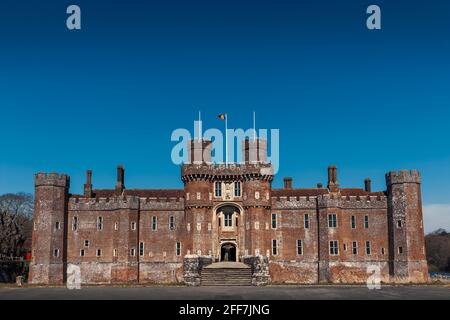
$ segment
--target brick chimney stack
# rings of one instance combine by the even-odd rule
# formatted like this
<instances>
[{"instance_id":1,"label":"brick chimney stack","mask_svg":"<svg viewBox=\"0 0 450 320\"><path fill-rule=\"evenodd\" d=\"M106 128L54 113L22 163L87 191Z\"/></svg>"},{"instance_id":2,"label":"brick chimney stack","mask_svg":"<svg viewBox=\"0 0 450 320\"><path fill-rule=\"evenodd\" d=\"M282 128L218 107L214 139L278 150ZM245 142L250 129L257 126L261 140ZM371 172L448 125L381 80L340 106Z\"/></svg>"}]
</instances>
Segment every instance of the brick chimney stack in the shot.
<instances>
[{"instance_id":1,"label":"brick chimney stack","mask_svg":"<svg viewBox=\"0 0 450 320\"><path fill-rule=\"evenodd\" d=\"M118 195L122 194L123 190L125 189L124 180L124 169L122 165L119 165L117 168L117 177L116 188L115 190Z\"/></svg>"},{"instance_id":2,"label":"brick chimney stack","mask_svg":"<svg viewBox=\"0 0 450 320\"><path fill-rule=\"evenodd\" d=\"M285 177L284 180L284 189L292 189L292 178L290 177Z\"/></svg>"},{"instance_id":3,"label":"brick chimney stack","mask_svg":"<svg viewBox=\"0 0 450 320\"><path fill-rule=\"evenodd\" d=\"M371 192L371 180L370 178L366 178L364 181L365 185L365 191L367 192Z\"/></svg>"},{"instance_id":4,"label":"brick chimney stack","mask_svg":"<svg viewBox=\"0 0 450 320\"><path fill-rule=\"evenodd\" d=\"M93 196L92 189L92 170L87 170L86 173L86 182L84 185L84 195L86 198L90 198Z\"/></svg>"},{"instance_id":5,"label":"brick chimney stack","mask_svg":"<svg viewBox=\"0 0 450 320\"><path fill-rule=\"evenodd\" d=\"M332 192L337 192L339 188L339 184L337 180L337 167L334 165L332 165L328 167L328 189Z\"/></svg>"}]
</instances>

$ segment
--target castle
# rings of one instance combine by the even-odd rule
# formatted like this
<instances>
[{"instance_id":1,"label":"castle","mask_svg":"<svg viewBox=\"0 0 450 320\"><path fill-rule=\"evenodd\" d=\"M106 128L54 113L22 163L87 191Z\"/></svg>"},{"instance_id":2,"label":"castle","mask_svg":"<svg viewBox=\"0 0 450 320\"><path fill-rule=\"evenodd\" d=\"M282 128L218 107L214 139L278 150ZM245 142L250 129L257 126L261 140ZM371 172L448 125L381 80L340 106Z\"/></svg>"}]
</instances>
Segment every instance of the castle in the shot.
<instances>
[{"instance_id":1,"label":"castle","mask_svg":"<svg viewBox=\"0 0 450 320\"><path fill-rule=\"evenodd\" d=\"M193 140L189 142L189 162L181 166L181 178L185 188L176 190L125 188L124 170L122 166L117 167L117 181L114 189L93 189L92 172L88 171L83 195L69 193L70 179L66 174L41 173L35 174L35 205L30 274L31 284L62 284L67 281L67 269L69 265L79 266L82 283L184 283L190 285L201 285L207 268L225 261L247 266L250 270L251 284L286 283L310 284L319 283L365 283L372 271L378 274L383 282L407 282L422 283L428 281L428 270L425 256L420 174L415 170L386 173L386 191L372 192L370 179L364 180L364 188L343 188L339 185L336 166L328 167L328 182L326 186L319 184L314 188L293 188L291 178L284 178L284 189L273 189L271 184L274 177L272 165L267 161L267 142L261 139L247 140L243 143L244 162L237 164L212 164L211 159L211 141Z\"/></svg>"}]
</instances>

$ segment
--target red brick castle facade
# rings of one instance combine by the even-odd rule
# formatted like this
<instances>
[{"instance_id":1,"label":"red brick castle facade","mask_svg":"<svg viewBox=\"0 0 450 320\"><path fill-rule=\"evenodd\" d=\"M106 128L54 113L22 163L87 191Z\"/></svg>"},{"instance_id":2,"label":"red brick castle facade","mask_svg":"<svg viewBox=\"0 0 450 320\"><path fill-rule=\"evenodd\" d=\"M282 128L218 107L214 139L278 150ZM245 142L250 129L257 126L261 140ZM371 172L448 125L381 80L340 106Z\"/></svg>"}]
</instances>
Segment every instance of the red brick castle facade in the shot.
<instances>
[{"instance_id":1,"label":"red brick castle facade","mask_svg":"<svg viewBox=\"0 0 450 320\"><path fill-rule=\"evenodd\" d=\"M31 283L62 284L67 280L67 267L71 264L80 267L82 283L183 283L199 285L205 267L220 261L238 261L251 267L252 284L281 283L365 283L368 277L367 267L379 268L382 282L425 282L429 279L425 255L420 180L419 174L416 170L386 173L386 191L372 192L370 179L365 179L365 189L343 188L338 183L336 166L328 167L328 183L325 187L318 183L317 188L294 189L290 178L284 178L284 189L272 189L271 184L274 177L272 166L267 160L267 146L264 140L244 140L244 162L240 164L211 164L211 142L194 140L189 143L190 163L182 166L180 174L185 188L177 190L150 190L125 188L124 169L119 165L115 189L93 189L90 170L82 195L71 194L69 190L70 180L67 175L38 173L35 177L35 205L33 239L33 259L30 268Z\"/></svg>"}]
</instances>

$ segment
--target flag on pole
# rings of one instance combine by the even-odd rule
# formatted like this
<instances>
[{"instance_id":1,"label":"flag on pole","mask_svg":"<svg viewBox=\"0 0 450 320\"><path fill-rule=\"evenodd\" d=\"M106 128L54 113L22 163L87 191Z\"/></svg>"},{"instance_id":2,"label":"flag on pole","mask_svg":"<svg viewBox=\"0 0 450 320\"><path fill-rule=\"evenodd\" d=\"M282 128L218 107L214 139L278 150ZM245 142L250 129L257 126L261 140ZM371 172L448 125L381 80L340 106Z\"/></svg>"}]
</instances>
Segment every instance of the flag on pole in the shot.
<instances>
[{"instance_id":1,"label":"flag on pole","mask_svg":"<svg viewBox=\"0 0 450 320\"><path fill-rule=\"evenodd\" d=\"M218 117L219 119L224 120L225 120L225 163L227 166L228 162L228 136L227 131L228 133L227 124L227 115L225 114L219 114Z\"/></svg>"},{"instance_id":2,"label":"flag on pole","mask_svg":"<svg viewBox=\"0 0 450 320\"><path fill-rule=\"evenodd\" d=\"M226 114L219 114L218 117L219 119L224 120L226 119Z\"/></svg>"}]
</instances>

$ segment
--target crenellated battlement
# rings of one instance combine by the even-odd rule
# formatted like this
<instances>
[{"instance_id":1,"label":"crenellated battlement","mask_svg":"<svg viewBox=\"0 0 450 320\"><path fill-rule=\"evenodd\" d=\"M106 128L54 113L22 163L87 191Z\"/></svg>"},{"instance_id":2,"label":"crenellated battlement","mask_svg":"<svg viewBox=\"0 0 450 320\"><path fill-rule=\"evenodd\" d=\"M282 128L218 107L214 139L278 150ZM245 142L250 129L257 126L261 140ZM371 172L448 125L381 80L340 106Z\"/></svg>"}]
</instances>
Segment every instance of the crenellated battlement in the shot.
<instances>
[{"instance_id":1,"label":"crenellated battlement","mask_svg":"<svg viewBox=\"0 0 450 320\"><path fill-rule=\"evenodd\" d=\"M184 198L180 197L149 197L145 198L140 198L140 210L173 210L180 211L184 210Z\"/></svg>"},{"instance_id":2,"label":"crenellated battlement","mask_svg":"<svg viewBox=\"0 0 450 320\"><path fill-rule=\"evenodd\" d=\"M200 179L203 180L212 181L216 179L222 180L233 179L250 180L255 178L264 180L273 181L273 168L271 164L263 163L256 163L252 164L244 163L240 164L235 163L231 164L188 164L182 165L182 182L191 181Z\"/></svg>"},{"instance_id":3,"label":"crenellated battlement","mask_svg":"<svg viewBox=\"0 0 450 320\"><path fill-rule=\"evenodd\" d=\"M39 173L35 174L35 185L36 187L43 186L49 186L64 187L69 188L70 184L70 178L68 175L64 174L57 173L51 172L53 173Z\"/></svg>"},{"instance_id":4,"label":"crenellated battlement","mask_svg":"<svg viewBox=\"0 0 450 320\"><path fill-rule=\"evenodd\" d=\"M421 179L420 174L418 170L402 170L398 171L392 171L387 173L386 176L386 183L388 186L393 184L412 183L421 183Z\"/></svg>"},{"instance_id":5,"label":"crenellated battlement","mask_svg":"<svg viewBox=\"0 0 450 320\"><path fill-rule=\"evenodd\" d=\"M317 196L317 203L319 208L323 208L332 207L346 209L387 209L387 197L379 195L375 196L370 195L364 196L338 196L331 194L325 194Z\"/></svg>"},{"instance_id":6,"label":"crenellated battlement","mask_svg":"<svg viewBox=\"0 0 450 320\"><path fill-rule=\"evenodd\" d=\"M119 197L101 198L85 198L73 197L69 199L69 210L78 211L98 211L107 210L130 209L139 209L139 198L134 196L128 196L124 197L120 196Z\"/></svg>"},{"instance_id":7,"label":"crenellated battlement","mask_svg":"<svg viewBox=\"0 0 450 320\"><path fill-rule=\"evenodd\" d=\"M316 196L280 196L278 197L272 197L272 205L273 209L277 210L284 209L316 209L317 205Z\"/></svg>"}]
</instances>

